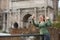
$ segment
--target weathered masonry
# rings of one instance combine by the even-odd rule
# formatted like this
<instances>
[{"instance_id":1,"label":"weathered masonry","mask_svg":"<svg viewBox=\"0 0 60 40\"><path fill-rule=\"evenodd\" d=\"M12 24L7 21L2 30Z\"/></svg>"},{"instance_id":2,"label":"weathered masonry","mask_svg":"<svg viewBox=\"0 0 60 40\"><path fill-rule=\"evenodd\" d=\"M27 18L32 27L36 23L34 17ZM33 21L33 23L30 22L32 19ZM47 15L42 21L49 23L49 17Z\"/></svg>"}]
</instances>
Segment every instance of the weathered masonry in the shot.
<instances>
[{"instance_id":1,"label":"weathered masonry","mask_svg":"<svg viewBox=\"0 0 60 40\"><path fill-rule=\"evenodd\" d=\"M15 1L14 0L10 0L8 1L8 0L5 0L5 1L4 0L1 0L1 5L0 8L1 10L0 10L1 18L0 18L1 20L0 20L1 21L0 24L3 24L1 25L1 29L3 29L3 31L6 31L9 32L9 28L13 27L14 23L17 22L19 26L18 28L20 28L20 27L23 28L23 27L28 27L29 24L31 20L31 15L34 14L36 15L36 20L38 20L39 17L39 15L43 14L43 15L48 16L51 18L50 16L52 15L52 18L53 18L53 15L55 15L57 12L56 10L57 10L57 3L58 3L58 0L29 0L27 1L27 0L23 0L23 1L22 0L18 0L17 1L15 0ZM5 3L5 2L7 2ZM6 4L4 5L4 4Z\"/></svg>"}]
</instances>

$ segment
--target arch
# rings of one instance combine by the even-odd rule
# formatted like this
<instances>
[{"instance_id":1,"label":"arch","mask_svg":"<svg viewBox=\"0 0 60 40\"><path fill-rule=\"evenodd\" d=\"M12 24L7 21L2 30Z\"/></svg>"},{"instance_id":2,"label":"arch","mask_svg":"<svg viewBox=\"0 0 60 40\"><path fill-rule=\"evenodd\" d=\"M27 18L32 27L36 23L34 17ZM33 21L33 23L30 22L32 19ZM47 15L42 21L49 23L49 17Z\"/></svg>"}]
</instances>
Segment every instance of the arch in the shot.
<instances>
[{"instance_id":1,"label":"arch","mask_svg":"<svg viewBox=\"0 0 60 40\"><path fill-rule=\"evenodd\" d=\"M14 28L18 28L18 23L16 21L14 24Z\"/></svg>"},{"instance_id":2,"label":"arch","mask_svg":"<svg viewBox=\"0 0 60 40\"><path fill-rule=\"evenodd\" d=\"M31 15L32 14L26 14L23 18L23 26L26 27L28 26L28 20Z\"/></svg>"},{"instance_id":3,"label":"arch","mask_svg":"<svg viewBox=\"0 0 60 40\"><path fill-rule=\"evenodd\" d=\"M27 22L29 17L32 15L30 14L26 14L23 18L23 22Z\"/></svg>"}]
</instances>

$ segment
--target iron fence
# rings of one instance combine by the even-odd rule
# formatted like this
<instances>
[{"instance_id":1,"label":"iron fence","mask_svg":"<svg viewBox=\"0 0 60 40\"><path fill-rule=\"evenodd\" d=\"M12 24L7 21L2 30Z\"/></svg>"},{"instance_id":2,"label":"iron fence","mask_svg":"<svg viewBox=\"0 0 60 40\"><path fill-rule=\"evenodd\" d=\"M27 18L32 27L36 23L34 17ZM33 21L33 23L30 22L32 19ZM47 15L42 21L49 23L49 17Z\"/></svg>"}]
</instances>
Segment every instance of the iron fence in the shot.
<instances>
[{"instance_id":1,"label":"iron fence","mask_svg":"<svg viewBox=\"0 0 60 40\"><path fill-rule=\"evenodd\" d=\"M10 35L2 35L0 36L0 40L45 40L40 37L45 35L35 34L12 34Z\"/></svg>"}]
</instances>

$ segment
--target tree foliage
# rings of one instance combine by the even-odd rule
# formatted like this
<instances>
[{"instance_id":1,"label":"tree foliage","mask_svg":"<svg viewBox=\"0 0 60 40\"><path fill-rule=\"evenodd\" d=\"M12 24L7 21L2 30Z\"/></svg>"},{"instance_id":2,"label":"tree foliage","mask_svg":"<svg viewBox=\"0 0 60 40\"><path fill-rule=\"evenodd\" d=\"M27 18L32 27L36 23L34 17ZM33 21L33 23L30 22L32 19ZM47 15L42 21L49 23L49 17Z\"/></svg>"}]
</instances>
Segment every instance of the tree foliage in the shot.
<instances>
[{"instance_id":1,"label":"tree foliage","mask_svg":"<svg viewBox=\"0 0 60 40\"><path fill-rule=\"evenodd\" d=\"M58 16L57 17L56 22L55 20L52 26L58 28L60 28L60 15Z\"/></svg>"}]
</instances>

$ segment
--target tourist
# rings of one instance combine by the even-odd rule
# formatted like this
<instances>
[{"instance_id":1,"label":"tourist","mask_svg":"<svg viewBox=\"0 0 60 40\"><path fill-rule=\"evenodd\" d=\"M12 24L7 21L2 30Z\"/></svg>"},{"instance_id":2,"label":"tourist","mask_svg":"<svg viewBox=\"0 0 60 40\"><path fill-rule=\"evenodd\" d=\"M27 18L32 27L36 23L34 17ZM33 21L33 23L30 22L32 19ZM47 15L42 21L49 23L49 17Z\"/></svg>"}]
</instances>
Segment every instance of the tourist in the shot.
<instances>
[{"instance_id":1,"label":"tourist","mask_svg":"<svg viewBox=\"0 0 60 40\"><path fill-rule=\"evenodd\" d=\"M35 20L35 15L32 15L32 21L34 25L40 29L40 35L45 35L43 36L42 36L42 40L50 40L50 35L47 29L47 27L51 26L51 22L49 18L50 17L47 17L45 18L43 15L40 15L39 20L39 22L35 22L34 18ZM46 18L46 21L45 20Z\"/></svg>"}]
</instances>

